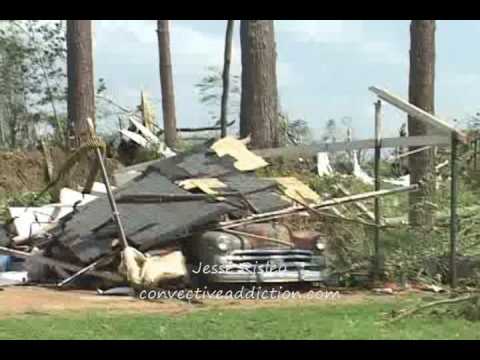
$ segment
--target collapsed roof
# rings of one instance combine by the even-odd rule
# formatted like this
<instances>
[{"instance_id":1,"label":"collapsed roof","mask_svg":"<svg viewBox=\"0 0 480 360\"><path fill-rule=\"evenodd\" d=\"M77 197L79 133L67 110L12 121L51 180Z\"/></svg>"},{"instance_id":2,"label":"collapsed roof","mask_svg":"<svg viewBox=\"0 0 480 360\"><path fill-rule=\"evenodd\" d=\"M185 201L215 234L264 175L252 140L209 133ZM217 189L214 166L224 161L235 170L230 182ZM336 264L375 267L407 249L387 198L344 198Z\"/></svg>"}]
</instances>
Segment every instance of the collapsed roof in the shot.
<instances>
[{"instance_id":1,"label":"collapsed roof","mask_svg":"<svg viewBox=\"0 0 480 360\"><path fill-rule=\"evenodd\" d=\"M245 203L240 197L228 197L228 201L213 201L209 199L163 202L143 202L118 203L119 210L128 240L134 246L143 251L167 245L178 239L187 237L203 226L211 225L221 220L223 216L240 217L247 215L251 208L260 213L282 209L291 206L291 202L284 198L274 189L275 181L257 178L254 172L243 172L238 170L235 165L238 160L228 154L220 157L209 147L192 155L180 155L151 163L139 176L115 191L116 198L147 194L187 195L192 193L181 188L177 183L182 180L204 178L216 178L227 187L221 187L221 192L232 192L244 194ZM109 204L106 197L99 198L81 207L73 217L61 227L58 240L66 248L82 263L88 263L113 252L112 241L117 236L117 229L113 221Z\"/></svg>"}]
</instances>

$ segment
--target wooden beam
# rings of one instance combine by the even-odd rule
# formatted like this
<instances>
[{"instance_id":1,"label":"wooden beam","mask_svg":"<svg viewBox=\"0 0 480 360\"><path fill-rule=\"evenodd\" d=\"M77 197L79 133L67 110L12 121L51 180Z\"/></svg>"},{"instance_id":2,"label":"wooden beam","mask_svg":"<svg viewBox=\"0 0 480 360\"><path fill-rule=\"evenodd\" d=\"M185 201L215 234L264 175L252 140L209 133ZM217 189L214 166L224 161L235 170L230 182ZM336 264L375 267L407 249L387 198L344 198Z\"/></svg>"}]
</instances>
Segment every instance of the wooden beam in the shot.
<instances>
[{"instance_id":1,"label":"wooden beam","mask_svg":"<svg viewBox=\"0 0 480 360\"><path fill-rule=\"evenodd\" d=\"M311 205L311 207L316 209L327 208L341 204L365 200L381 196L386 196L406 192L417 191L420 186L416 184L405 187L400 187L392 189L362 193L340 198L330 199L320 203ZM266 221L292 215L305 210L303 206L296 206L276 211L259 214L253 214L242 219L220 222L218 228L227 228L239 226L249 223L255 222Z\"/></svg>"},{"instance_id":2,"label":"wooden beam","mask_svg":"<svg viewBox=\"0 0 480 360\"><path fill-rule=\"evenodd\" d=\"M383 89L382 89L373 86L368 89L377 95L381 99L385 101L395 107L405 112L409 115L434 127L444 132L449 133L455 133L460 141L466 142L468 137L464 133L445 121L413 105L399 97Z\"/></svg>"},{"instance_id":3,"label":"wooden beam","mask_svg":"<svg viewBox=\"0 0 480 360\"><path fill-rule=\"evenodd\" d=\"M375 149L375 139L369 139L367 140L359 140L348 142L327 143L308 145L303 145L280 148L274 148L254 150L252 151L257 155L265 158L282 157L314 156L320 152L326 152L349 151L363 149ZM449 136L444 136L431 135L427 136L420 136L404 137L386 138L382 139L382 148L391 148L402 147L435 145L436 146L450 146L451 140Z\"/></svg>"},{"instance_id":4,"label":"wooden beam","mask_svg":"<svg viewBox=\"0 0 480 360\"><path fill-rule=\"evenodd\" d=\"M431 146L425 146L411 151L405 152L400 154L395 157L396 159L400 159L407 156L417 153L427 150L431 148Z\"/></svg>"},{"instance_id":5,"label":"wooden beam","mask_svg":"<svg viewBox=\"0 0 480 360\"><path fill-rule=\"evenodd\" d=\"M380 280L383 276L384 270L384 248L380 233L381 219L381 201L380 197L375 197L374 202L374 206L375 222L376 226L374 230L375 263L375 276L376 280ZM380 191L381 182L380 177L380 165L382 141L381 142L382 125L381 112L382 102L379 100L374 104L375 108L375 153L374 162L375 184L375 191Z\"/></svg>"},{"instance_id":6,"label":"wooden beam","mask_svg":"<svg viewBox=\"0 0 480 360\"><path fill-rule=\"evenodd\" d=\"M373 221L375 221L375 215L370 211L368 209L362 202L354 202L353 204L364 213L367 217ZM343 185L339 184L338 185L334 185L335 188L339 190L342 194L347 196L351 196L351 194Z\"/></svg>"},{"instance_id":7,"label":"wooden beam","mask_svg":"<svg viewBox=\"0 0 480 360\"><path fill-rule=\"evenodd\" d=\"M458 141L456 134L452 132L451 157L450 165L451 169L451 183L450 216L450 284L452 288L455 288L457 284L457 266L456 262L458 238L459 220L457 211L458 203L458 163L457 159Z\"/></svg>"}]
</instances>

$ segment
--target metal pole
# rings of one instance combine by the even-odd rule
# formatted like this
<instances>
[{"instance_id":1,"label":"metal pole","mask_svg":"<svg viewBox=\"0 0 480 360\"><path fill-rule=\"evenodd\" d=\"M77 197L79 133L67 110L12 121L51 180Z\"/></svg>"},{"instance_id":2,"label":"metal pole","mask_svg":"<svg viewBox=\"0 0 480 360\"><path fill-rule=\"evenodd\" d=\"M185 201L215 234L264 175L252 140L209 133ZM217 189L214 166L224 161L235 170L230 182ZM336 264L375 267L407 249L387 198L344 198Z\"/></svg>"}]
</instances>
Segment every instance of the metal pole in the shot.
<instances>
[{"instance_id":1,"label":"metal pole","mask_svg":"<svg viewBox=\"0 0 480 360\"><path fill-rule=\"evenodd\" d=\"M457 200L458 188L458 169L457 154L458 140L456 133L452 133L451 152L451 183L450 226L450 284L452 288L455 288L457 284L456 253L458 238L458 223L457 206L458 198Z\"/></svg>"},{"instance_id":2,"label":"metal pole","mask_svg":"<svg viewBox=\"0 0 480 360\"><path fill-rule=\"evenodd\" d=\"M111 208L113 217L116 224L122 246L124 248L128 247L128 243L126 237L119 213L111 188L106 168L103 161L103 156L101 151L98 147L95 149L98 162L100 166L103 181L107 191L107 195ZM92 137L95 132L92 120L89 118L87 118L90 130Z\"/></svg>"},{"instance_id":3,"label":"metal pole","mask_svg":"<svg viewBox=\"0 0 480 360\"><path fill-rule=\"evenodd\" d=\"M374 201L374 206L375 222L376 226L374 230L375 262L375 270L377 279L383 275L384 265L384 250L380 235L381 217L381 199L377 196ZM381 102L379 99L375 104L375 156L374 165L375 187L375 191L379 191L381 186L380 181L380 169L381 147L381 134L382 130L381 113Z\"/></svg>"}]
</instances>

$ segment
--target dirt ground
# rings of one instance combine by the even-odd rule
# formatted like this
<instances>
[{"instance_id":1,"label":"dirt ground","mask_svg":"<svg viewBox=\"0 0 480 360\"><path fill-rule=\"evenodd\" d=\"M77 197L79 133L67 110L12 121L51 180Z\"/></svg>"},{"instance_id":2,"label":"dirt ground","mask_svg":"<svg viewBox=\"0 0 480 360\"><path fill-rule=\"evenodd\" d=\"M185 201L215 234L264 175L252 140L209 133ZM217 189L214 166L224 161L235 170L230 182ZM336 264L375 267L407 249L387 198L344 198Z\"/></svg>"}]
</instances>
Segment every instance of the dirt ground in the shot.
<instances>
[{"instance_id":1,"label":"dirt ground","mask_svg":"<svg viewBox=\"0 0 480 360\"><path fill-rule=\"evenodd\" d=\"M2 167L0 174L0 192L10 193L27 192L37 192L43 190L48 183L46 165L45 159L43 153L39 150L32 150L30 151L0 152L0 163ZM63 149L54 146L49 148L50 155L52 159L53 169L53 175L55 178L69 156ZM88 173L87 159L81 161L79 165L73 169L70 175L70 179L71 185L83 185ZM107 169L111 174L117 167L121 166L119 162L113 159L107 159ZM101 179L99 174L98 179Z\"/></svg>"},{"instance_id":2,"label":"dirt ground","mask_svg":"<svg viewBox=\"0 0 480 360\"><path fill-rule=\"evenodd\" d=\"M23 152L6 152L0 153L0 161L2 168L0 176L0 190L6 193L26 191L39 191L45 186L46 180L46 173L43 156L40 151L32 151L27 153Z\"/></svg>"},{"instance_id":3,"label":"dirt ground","mask_svg":"<svg viewBox=\"0 0 480 360\"><path fill-rule=\"evenodd\" d=\"M13 287L6 287L0 290L0 318L4 317L29 314L48 314L66 311L82 311L91 310L133 312L131 313L146 312L176 315L196 310L228 308L250 308L310 305L332 302L336 304L347 304L356 303L373 299L381 299L387 301L394 300L397 296L376 296L369 292L352 291L348 292L341 292L337 298L315 299L270 299L266 300L254 299L209 299L203 300L199 303L192 303L175 299L148 301L126 296L100 296L95 291L73 290L66 290L62 291L43 287L25 286L15 286Z\"/></svg>"},{"instance_id":4,"label":"dirt ground","mask_svg":"<svg viewBox=\"0 0 480 360\"><path fill-rule=\"evenodd\" d=\"M12 287L6 287L0 290L0 318L10 316L26 314L51 313L66 311L98 310L113 311L118 310L136 312L140 311L145 312L159 312L169 314L176 314L188 311L192 306L186 303L172 301L164 302L154 302L144 301L125 296L103 296L97 295L95 291L72 290L64 291L40 287L22 286L16 286Z\"/></svg>"}]
</instances>

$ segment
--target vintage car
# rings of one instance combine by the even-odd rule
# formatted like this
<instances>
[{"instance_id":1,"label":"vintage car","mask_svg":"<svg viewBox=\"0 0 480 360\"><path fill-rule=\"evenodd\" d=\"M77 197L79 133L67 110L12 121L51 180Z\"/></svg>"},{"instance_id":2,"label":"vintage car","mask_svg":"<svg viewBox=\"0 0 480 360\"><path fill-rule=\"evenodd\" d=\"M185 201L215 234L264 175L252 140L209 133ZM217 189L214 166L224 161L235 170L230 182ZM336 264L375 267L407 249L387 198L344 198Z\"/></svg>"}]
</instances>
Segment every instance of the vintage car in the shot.
<instances>
[{"instance_id":1,"label":"vintage car","mask_svg":"<svg viewBox=\"0 0 480 360\"><path fill-rule=\"evenodd\" d=\"M324 254L325 244L319 233L312 231L302 231L292 232L284 225L269 223L263 224L251 224L231 231L208 231L200 234L187 243L184 253L186 257L192 284L196 286L203 286L209 284L260 283L264 284L275 283L323 282L327 277L326 258Z\"/></svg>"}]
</instances>

